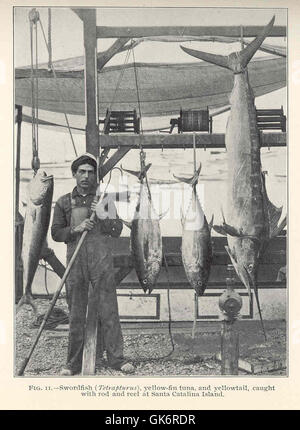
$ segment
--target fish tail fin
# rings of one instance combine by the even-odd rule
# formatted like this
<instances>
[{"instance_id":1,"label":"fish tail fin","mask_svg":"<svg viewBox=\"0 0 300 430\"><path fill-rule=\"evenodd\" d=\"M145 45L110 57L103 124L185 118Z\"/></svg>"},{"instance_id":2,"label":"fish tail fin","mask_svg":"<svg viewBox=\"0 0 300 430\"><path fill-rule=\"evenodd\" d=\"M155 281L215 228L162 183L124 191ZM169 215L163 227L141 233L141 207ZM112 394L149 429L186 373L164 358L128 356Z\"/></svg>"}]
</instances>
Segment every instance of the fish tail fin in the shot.
<instances>
[{"instance_id":1,"label":"fish tail fin","mask_svg":"<svg viewBox=\"0 0 300 430\"><path fill-rule=\"evenodd\" d=\"M21 298L17 306L16 313L18 313L23 305L30 305L32 308L36 316L37 314L37 308L34 302L34 300L31 294L25 293Z\"/></svg>"},{"instance_id":2,"label":"fish tail fin","mask_svg":"<svg viewBox=\"0 0 300 430\"><path fill-rule=\"evenodd\" d=\"M245 68L257 50L258 50L265 39L269 34L273 26L275 19L274 15L270 22L266 25L261 34L257 36L254 40L241 51L237 52L233 62L232 57L207 53L202 51L186 48L182 46L181 47L186 53L207 62L212 63L217 65L231 70L236 71L237 61L243 69Z\"/></svg>"},{"instance_id":3,"label":"fish tail fin","mask_svg":"<svg viewBox=\"0 0 300 430\"><path fill-rule=\"evenodd\" d=\"M228 57L221 55L213 54L201 51L188 48L185 47L180 45L181 49L187 53L188 54L195 57L207 62L215 64L221 67L223 67L229 69L229 64Z\"/></svg>"},{"instance_id":4,"label":"fish tail fin","mask_svg":"<svg viewBox=\"0 0 300 430\"><path fill-rule=\"evenodd\" d=\"M202 166L201 162L199 166L199 167L195 172L193 176L189 178L181 177L179 177L175 175L173 175L175 179L176 179L180 182L183 182L191 185L194 186L198 183L200 173Z\"/></svg>"},{"instance_id":5,"label":"fish tail fin","mask_svg":"<svg viewBox=\"0 0 300 430\"><path fill-rule=\"evenodd\" d=\"M144 178L147 172L151 166L151 163L150 163L146 165L142 170L136 171L123 168L121 164L121 170L135 176L140 180L142 178Z\"/></svg>"},{"instance_id":6,"label":"fish tail fin","mask_svg":"<svg viewBox=\"0 0 300 430\"><path fill-rule=\"evenodd\" d=\"M260 35L259 35L248 45L239 53L241 60L240 60L243 67L246 67L249 62L253 56L260 47L261 45L269 34L273 26L275 20L275 16L274 15L268 24L267 24L263 30Z\"/></svg>"}]
</instances>

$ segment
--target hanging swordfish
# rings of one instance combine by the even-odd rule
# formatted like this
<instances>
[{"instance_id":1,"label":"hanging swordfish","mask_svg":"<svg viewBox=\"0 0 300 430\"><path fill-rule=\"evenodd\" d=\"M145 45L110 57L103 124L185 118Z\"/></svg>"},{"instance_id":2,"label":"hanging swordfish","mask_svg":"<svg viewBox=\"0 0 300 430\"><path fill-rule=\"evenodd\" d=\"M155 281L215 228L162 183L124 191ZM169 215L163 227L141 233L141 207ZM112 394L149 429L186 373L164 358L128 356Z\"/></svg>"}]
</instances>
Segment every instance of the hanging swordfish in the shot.
<instances>
[{"instance_id":1,"label":"hanging swordfish","mask_svg":"<svg viewBox=\"0 0 300 430\"><path fill-rule=\"evenodd\" d=\"M53 192L53 175L47 176L44 171L39 171L30 182L28 186L28 198L24 224L23 242L22 251L23 273L23 284L25 291L17 306L17 311L25 304L31 305L36 314L36 308L32 296L31 288L34 277L41 255L44 243L45 243L49 225Z\"/></svg>"},{"instance_id":2,"label":"hanging swordfish","mask_svg":"<svg viewBox=\"0 0 300 430\"><path fill-rule=\"evenodd\" d=\"M145 165L142 161L141 166L141 171L133 171L122 168L122 170L135 176L140 180L140 190L138 202L135 211L133 220L129 223L125 223L131 230L130 242L134 266L142 289L150 294L155 286L162 264L162 240L159 220L161 217L157 215L153 207L150 190L148 184L146 176L148 170L152 164Z\"/></svg>"},{"instance_id":3,"label":"hanging swordfish","mask_svg":"<svg viewBox=\"0 0 300 430\"><path fill-rule=\"evenodd\" d=\"M193 178L186 178L174 176L178 181L187 183L192 186L192 194L186 214L181 218L183 232L182 233L182 259L187 279L196 292L197 296L202 296L207 286L212 262L212 257L211 231L213 220L208 224L199 200L197 196L196 188L201 168L201 164L199 169L195 171Z\"/></svg>"},{"instance_id":4,"label":"hanging swordfish","mask_svg":"<svg viewBox=\"0 0 300 430\"><path fill-rule=\"evenodd\" d=\"M251 286L254 291L263 331L266 338L258 296L257 279L258 263L270 239L278 234L286 224L285 219L278 225L283 209L275 207L268 198L265 185L265 179L261 168L260 145L259 131L257 125L253 93L249 82L247 65L253 56L270 32L274 23L275 15L262 33L241 51L232 53L228 56L217 55L182 47L185 52L203 60L231 70L234 75L234 84L230 99L231 110L227 125L225 140L229 167L228 171L227 222L223 219L223 225L214 227L219 233L226 235L228 244L226 248L236 272L247 289L251 301Z\"/></svg>"}]
</instances>

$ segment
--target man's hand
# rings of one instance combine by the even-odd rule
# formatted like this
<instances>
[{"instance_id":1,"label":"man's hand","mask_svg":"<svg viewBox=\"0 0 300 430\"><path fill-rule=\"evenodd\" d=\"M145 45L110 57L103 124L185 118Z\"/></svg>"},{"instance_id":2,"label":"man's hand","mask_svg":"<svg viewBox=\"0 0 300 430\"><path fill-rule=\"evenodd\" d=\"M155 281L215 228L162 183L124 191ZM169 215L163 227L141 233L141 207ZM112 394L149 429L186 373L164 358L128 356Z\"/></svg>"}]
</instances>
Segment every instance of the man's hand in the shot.
<instances>
[{"instance_id":1,"label":"man's hand","mask_svg":"<svg viewBox=\"0 0 300 430\"><path fill-rule=\"evenodd\" d=\"M96 207L99 200L98 197L95 197L93 201L92 200L91 208L92 212L95 212L96 211Z\"/></svg>"},{"instance_id":2,"label":"man's hand","mask_svg":"<svg viewBox=\"0 0 300 430\"><path fill-rule=\"evenodd\" d=\"M92 230L95 224L95 222L90 220L91 219L87 218L80 224L72 230L76 233L82 233L84 231L88 231Z\"/></svg>"}]
</instances>

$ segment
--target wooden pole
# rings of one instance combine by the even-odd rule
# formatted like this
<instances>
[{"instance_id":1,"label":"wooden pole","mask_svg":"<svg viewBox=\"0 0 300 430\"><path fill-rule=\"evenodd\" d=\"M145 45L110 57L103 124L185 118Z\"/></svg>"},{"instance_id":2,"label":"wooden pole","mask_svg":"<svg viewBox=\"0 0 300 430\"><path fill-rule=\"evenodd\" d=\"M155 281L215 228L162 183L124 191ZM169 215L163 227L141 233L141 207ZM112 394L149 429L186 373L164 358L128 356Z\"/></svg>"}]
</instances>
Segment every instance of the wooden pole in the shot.
<instances>
[{"instance_id":1,"label":"wooden pole","mask_svg":"<svg viewBox=\"0 0 300 430\"><path fill-rule=\"evenodd\" d=\"M99 144L98 109L97 69L97 49L96 26L96 9L84 9L80 15L83 20L85 56L85 92L86 114L86 151L93 154L99 160L100 150ZM90 283L89 288L87 312L83 356L82 375L95 374L96 350L99 300Z\"/></svg>"},{"instance_id":2,"label":"wooden pole","mask_svg":"<svg viewBox=\"0 0 300 430\"><path fill-rule=\"evenodd\" d=\"M96 9L83 9L83 25L85 56L85 97L86 109L85 107L86 115L86 151L97 157L99 156L99 145L98 114L98 101L97 78L97 50L96 27Z\"/></svg>"},{"instance_id":3,"label":"wooden pole","mask_svg":"<svg viewBox=\"0 0 300 430\"><path fill-rule=\"evenodd\" d=\"M20 164L21 142L21 135L22 113L22 106L16 104L17 114L17 134L16 157L16 165L15 188L15 303L18 303L23 294L23 268L21 255L22 251L22 242L23 236L24 222L23 218L19 212L19 199L20 177Z\"/></svg>"},{"instance_id":4,"label":"wooden pole","mask_svg":"<svg viewBox=\"0 0 300 430\"><path fill-rule=\"evenodd\" d=\"M95 374L96 360L97 340L98 324L99 302L99 289L94 289L90 283L89 287L88 300L87 314L86 319L85 334L83 354L82 363L82 375L91 375Z\"/></svg>"},{"instance_id":5,"label":"wooden pole","mask_svg":"<svg viewBox=\"0 0 300 430\"><path fill-rule=\"evenodd\" d=\"M20 176L20 162L21 140L21 135L22 113L22 106L20 105L16 105L17 113L17 120L16 118L17 126L17 138L16 159L16 180L15 185L16 183L15 210L15 214L16 216L19 212L19 198Z\"/></svg>"},{"instance_id":6,"label":"wooden pole","mask_svg":"<svg viewBox=\"0 0 300 430\"><path fill-rule=\"evenodd\" d=\"M47 321L54 307L62 289L68 276L70 271L83 243L88 232L84 230L74 252L62 278L57 289L57 290L52 299L48 310L44 316L43 320L40 326L37 334L33 344L28 355L24 360L17 374L18 376L22 376L32 355L40 337ZM95 212L93 212L90 218L91 222L95 219Z\"/></svg>"}]
</instances>

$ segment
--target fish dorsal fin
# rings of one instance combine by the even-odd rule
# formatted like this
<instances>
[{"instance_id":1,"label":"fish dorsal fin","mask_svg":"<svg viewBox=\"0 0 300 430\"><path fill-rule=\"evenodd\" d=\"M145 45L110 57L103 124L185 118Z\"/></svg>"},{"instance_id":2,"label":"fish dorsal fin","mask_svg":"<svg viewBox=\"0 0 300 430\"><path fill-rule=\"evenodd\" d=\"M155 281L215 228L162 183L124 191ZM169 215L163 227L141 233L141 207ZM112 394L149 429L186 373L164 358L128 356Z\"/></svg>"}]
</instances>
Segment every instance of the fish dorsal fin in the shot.
<instances>
[{"instance_id":1,"label":"fish dorsal fin","mask_svg":"<svg viewBox=\"0 0 300 430\"><path fill-rule=\"evenodd\" d=\"M284 218L275 230L273 230L271 237L272 238L278 236L286 226L287 225L287 221L286 216Z\"/></svg>"},{"instance_id":2,"label":"fish dorsal fin","mask_svg":"<svg viewBox=\"0 0 300 430\"><path fill-rule=\"evenodd\" d=\"M213 224L213 229L219 234L224 235L222 236L227 236L227 233L226 232L222 226L214 225Z\"/></svg>"},{"instance_id":3,"label":"fish dorsal fin","mask_svg":"<svg viewBox=\"0 0 300 430\"><path fill-rule=\"evenodd\" d=\"M282 207L278 208L270 201L268 197L266 188L265 179L266 172L262 172L262 190L264 205L265 213L267 217L269 226L269 237L273 237L275 233L278 229L278 223L281 217L282 213Z\"/></svg>"}]
</instances>

